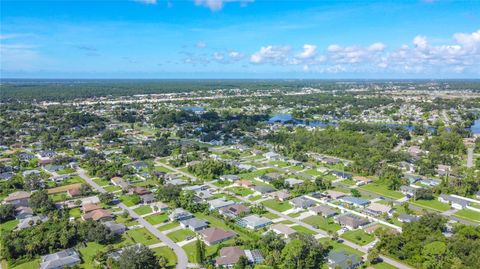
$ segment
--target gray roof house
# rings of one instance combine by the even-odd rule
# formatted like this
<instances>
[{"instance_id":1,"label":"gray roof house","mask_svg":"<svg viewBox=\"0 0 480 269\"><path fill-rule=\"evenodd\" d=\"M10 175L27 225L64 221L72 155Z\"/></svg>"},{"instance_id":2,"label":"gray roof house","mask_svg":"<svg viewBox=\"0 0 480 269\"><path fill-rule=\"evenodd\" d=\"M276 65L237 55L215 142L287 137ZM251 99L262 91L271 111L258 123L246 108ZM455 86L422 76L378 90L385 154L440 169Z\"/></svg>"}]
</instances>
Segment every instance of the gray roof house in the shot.
<instances>
[{"instance_id":1,"label":"gray roof house","mask_svg":"<svg viewBox=\"0 0 480 269\"><path fill-rule=\"evenodd\" d=\"M235 202L234 201L226 200L222 198L217 198L219 199L216 199L208 201L209 207L210 205L210 210L213 210L228 206L235 204Z\"/></svg>"},{"instance_id":2,"label":"gray roof house","mask_svg":"<svg viewBox=\"0 0 480 269\"><path fill-rule=\"evenodd\" d=\"M397 216L398 221L402 222L403 223L410 223L418 220L419 218L418 216L406 214L402 213L403 214L399 214L398 218Z\"/></svg>"},{"instance_id":3,"label":"gray roof house","mask_svg":"<svg viewBox=\"0 0 480 269\"><path fill-rule=\"evenodd\" d=\"M342 201L348 204L358 207L363 207L369 204L370 202L370 201L356 197L350 196L346 197L341 198Z\"/></svg>"},{"instance_id":4,"label":"gray roof house","mask_svg":"<svg viewBox=\"0 0 480 269\"><path fill-rule=\"evenodd\" d=\"M458 209L463 209L470 205L470 202L467 200L452 196L453 195L449 195L441 194L438 199L440 202L445 203L450 203L453 208Z\"/></svg>"},{"instance_id":5,"label":"gray roof house","mask_svg":"<svg viewBox=\"0 0 480 269\"><path fill-rule=\"evenodd\" d=\"M292 199L288 202L292 205L297 208L304 208L304 209L315 206L316 204L313 200L303 197L297 197Z\"/></svg>"},{"instance_id":6,"label":"gray roof house","mask_svg":"<svg viewBox=\"0 0 480 269\"><path fill-rule=\"evenodd\" d=\"M175 208L177 209L173 210L169 216L169 219L172 221L179 220L177 221L188 219L193 217L193 215L189 212L181 208Z\"/></svg>"},{"instance_id":7,"label":"gray roof house","mask_svg":"<svg viewBox=\"0 0 480 269\"><path fill-rule=\"evenodd\" d=\"M125 232L127 228L125 225L111 221L107 221L109 222L105 222L104 225L111 231L116 234L121 234Z\"/></svg>"},{"instance_id":8,"label":"gray roof house","mask_svg":"<svg viewBox=\"0 0 480 269\"><path fill-rule=\"evenodd\" d=\"M81 261L79 254L72 248L68 249L51 254L43 256L41 260L40 267L40 269L62 269L66 267L70 267L80 263Z\"/></svg>"},{"instance_id":9,"label":"gray roof house","mask_svg":"<svg viewBox=\"0 0 480 269\"><path fill-rule=\"evenodd\" d=\"M324 217L331 217L337 214L337 212L333 207L326 205L319 205L309 209L309 211L317 215L320 215Z\"/></svg>"},{"instance_id":10,"label":"gray roof house","mask_svg":"<svg viewBox=\"0 0 480 269\"><path fill-rule=\"evenodd\" d=\"M335 221L341 225L346 227L350 229L355 229L361 226L363 226L369 223L368 219L352 214L343 214L345 215L336 216Z\"/></svg>"},{"instance_id":11,"label":"gray roof house","mask_svg":"<svg viewBox=\"0 0 480 269\"><path fill-rule=\"evenodd\" d=\"M275 189L274 188L269 186L264 186L260 185L258 186L254 186L253 189L255 192L262 195L275 191Z\"/></svg>"},{"instance_id":12,"label":"gray roof house","mask_svg":"<svg viewBox=\"0 0 480 269\"><path fill-rule=\"evenodd\" d=\"M180 221L180 225L185 228L187 228L193 231L197 231L202 230L208 227L209 223L210 222L200 219L194 218L191 218L183 220Z\"/></svg>"},{"instance_id":13,"label":"gray roof house","mask_svg":"<svg viewBox=\"0 0 480 269\"><path fill-rule=\"evenodd\" d=\"M328 265L330 269L335 269L339 268L344 269L352 269L360 265L361 265L362 261L357 255L353 254L349 254L344 251L331 251L327 257L328 261Z\"/></svg>"},{"instance_id":14,"label":"gray roof house","mask_svg":"<svg viewBox=\"0 0 480 269\"><path fill-rule=\"evenodd\" d=\"M272 220L256 215L250 215L241 219L237 222L240 226L255 230L258 229L262 228L271 224L272 224Z\"/></svg>"}]
</instances>

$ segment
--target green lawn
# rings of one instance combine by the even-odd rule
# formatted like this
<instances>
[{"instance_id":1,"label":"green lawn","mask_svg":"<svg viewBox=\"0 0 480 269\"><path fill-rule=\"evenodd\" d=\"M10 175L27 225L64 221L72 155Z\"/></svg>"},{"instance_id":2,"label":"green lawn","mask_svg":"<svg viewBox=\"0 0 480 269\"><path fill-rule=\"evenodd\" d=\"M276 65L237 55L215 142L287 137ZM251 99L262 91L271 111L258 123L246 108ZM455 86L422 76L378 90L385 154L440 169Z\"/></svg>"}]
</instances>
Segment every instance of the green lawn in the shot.
<instances>
[{"instance_id":1,"label":"green lawn","mask_svg":"<svg viewBox=\"0 0 480 269\"><path fill-rule=\"evenodd\" d=\"M167 214L163 214L163 213L161 214L156 214L145 217L145 221L146 219L150 224L155 225L162 223L169 219Z\"/></svg>"},{"instance_id":2,"label":"green lawn","mask_svg":"<svg viewBox=\"0 0 480 269\"><path fill-rule=\"evenodd\" d=\"M169 230L178 226L179 226L179 223L175 221L176 222L173 222L163 225L159 227L158 228L159 231L164 231Z\"/></svg>"},{"instance_id":3,"label":"green lawn","mask_svg":"<svg viewBox=\"0 0 480 269\"><path fill-rule=\"evenodd\" d=\"M110 185L108 186L103 188L108 192L113 192L121 190L121 187L112 185Z\"/></svg>"},{"instance_id":4,"label":"green lawn","mask_svg":"<svg viewBox=\"0 0 480 269\"><path fill-rule=\"evenodd\" d=\"M134 202L135 198L136 200L135 195L124 195L120 197L120 201L126 205L126 206L130 207L136 205L135 200Z\"/></svg>"},{"instance_id":5,"label":"green lawn","mask_svg":"<svg viewBox=\"0 0 480 269\"><path fill-rule=\"evenodd\" d=\"M360 189L378 194L388 198L397 199L404 197L404 195L400 192L395 191L391 190L388 189L388 186L380 182L373 182L359 187L359 189Z\"/></svg>"},{"instance_id":6,"label":"green lawn","mask_svg":"<svg viewBox=\"0 0 480 269\"><path fill-rule=\"evenodd\" d=\"M359 230L348 231L342 234L341 237L352 242L363 246L374 241L375 237L374 235L368 234L364 231L359 229Z\"/></svg>"},{"instance_id":7,"label":"green lawn","mask_svg":"<svg viewBox=\"0 0 480 269\"><path fill-rule=\"evenodd\" d=\"M261 203L265 206L277 211L282 212L290 209L293 207L287 202L282 202L275 199L271 199L263 202Z\"/></svg>"},{"instance_id":8,"label":"green lawn","mask_svg":"<svg viewBox=\"0 0 480 269\"><path fill-rule=\"evenodd\" d=\"M110 181L102 178L99 178L92 180L99 185L102 186L109 185L110 183Z\"/></svg>"},{"instance_id":9,"label":"green lawn","mask_svg":"<svg viewBox=\"0 0 480 269\"><path fill-rule=\"evenodd\" d=\"M78 249L81 255L83 262L84 262L83 267L85 269L93 269L97 268L97 264L94 263L94 259L97 253L101 251L105 251L108 247L110 245L102 245L98 243L94 242L88 242L87 244L86 242L86 247L82 247ZM126 236L122 234L122 238L117 242L111 245L113 250L114 249L118 249L133 244L133 241Z\"/></svg>"},{"instance_id":10,"label":"green lawn","mask_svg":"<svg viewBox=\"0 0 480 269\"><path fill-rule=\"evenodd\" d=\"M323 173L318 171L317 169L311 169L304 171L304 173L315 177L323 175Z\"/></svg>"},{"instance_id":11,"label":"green lawn","mask_svg":"<svg viewBox=\"0 0 480 269\"><path fill-rule=\"evenodd\" d=\"M173 267L177 262L177 258L174 252L168 247L158 247L160 248L156 248L152 249L158 257L162 256L166 258L168 262L168 266L169 266Z\"/></svg>"},{"instance_id":12,"label":"green lawn","mask_svg":"<svg viewBox=\"0 0 480 269\"><path fill-rule=\"evenodd\" d=\"M230 182L232 181L224 180L218 180L213 183L213 184L218 187L222 188L223 187L229 186L234 183Z\"/></svg>"},{"instance_id":13,"label":"green lawn","mask_svg":"<svg viewBox=\"0 0 480 269\"><path fill-rule=\"evenodd\" d=\"M117 215L115 220L119 223L121 223L127 226L127 227L130 226L138 225L139 223L138 221L128 218L124 218L123 216L119 215Z\"/></svg>"},{"instance_id":14,"label":"green lawn","mask_svg":"<svg viewBox=\"0 0 480 269\"><path fill-rule=\"evenodd\" d=\"M360 257L364 255L365 254L361 252L348 246L341 243L339 243L330 239L331 238L324 237L322 238L319 239L319 240L322 244L327 245L332 247L332 250L342 251L342 250L346 252L351 254L355 254L359 256Z\"/></svg>"},{"instance_id":15,"label":"green lawn","mask_svg":"<svg viewBox=\"0 0 480 269\"><path fill-rule=\"evenodd\" d=\"M182 229L168 233L167 236L175 242L179 242L183 241L188 237L190 236L195 237L196 233L188 229Z\"/></svg>"},{"instance_id":16,"label":"green lawn","mask_svg":"<svg viewBox=\"0 0 480 269\"><path fill-rule=\"evenodd\" d=\"M300 225L295 225L297 226L292 226L290 227L300 233L313 235L317 233L307 228Z\"/></svg>"},{"instance_id":17,"label":"green lawn","mask_svg":"<svg viewBox=\"0 0 480 269\"><path fill-rule=\"evenodd\" d=\"M421 200L411 201L410 203L414 205L420 206L420 207L438 211L442 212L446 211L450 209L450 205L445 203L443 203L435 199L431 199L433 200Z\"/></svg>"},{"instance_id":18,"label":"green lawn","mask_svg":"<svg viewBox=\"0 0 480 269\"><path fill-rule=\"evenodd\" d=\"M189 262L196 263L198 263L196 256L196 242L192 242L182 247L185 251L187 255ZM223 244L217 244L219 245L211 246L206 246L206 256L216 256L216 254L219 250L219 249Z\"/></svg>"},{"instance_id":19,"label":"green lawn","mask_svg":"<svg viewBox=\"0 0 480 269\"><path fill-rule=\"evenodd\" d=\"M160 240L152 234L146 229L144 228L140 228L140 229L127 230L127 234L131 236L131 237L135 242L143 244L147 246L153 244L160 243Z\"/></svg>"},{"instance_id":20,"label":"green lawn","mask_svg":"<svg viewBox=\"0 0 480 269\"><path fill-rule=\"evenodd\" d=\"M74 173L76 170L72 168L68 167L62 170L58 171L57 170L57 174L62 175Z\"/></svg>"},{"instance_id":21,"label":"green lawn","mask_svg":"<svg viewBox=\"0 0 480 269\"><path fill-rule=\"evenodd\" d=\"M304 219L302 221L315 227L322 230L336 232L342 227L338 224L334 222L332 218L327 219L321 216L315 215L316 216L311 216Z\"/></svg>"},{"instance_id":22,"label":"green lawn","mask_svg":"<svg viewBox=\"0 0 480 269\"><path fill-rule=\"evenodd\" d=\"M460 210L455 213L454 216L461 218L475 221L480 222L480 212L468 209L462 209L464 210Z\"/></svg>"},{"instance_id":23,"label":"green lawn","mask_svg":"<svg viewBox=\"0 0 480 269\"><path fill-rule=\"evenodd\" d=\"M232 187L225 190L235 193L236 195L245 196L255 193L252 190L244 187L240 187L236 186L238 187Z\"/></svg>"},{"instance_id":24,"label":"green lawn","mask_svg":"<svg viewBox=\"0 0 480 269\"><path fill-rule=\"evenodd\" d=\"M279 218L279 216L273 213L269 212L266 213L261 215L264 217L270 219L275 219Z\"/></svg>"},{"instance_id":25,"label":"green lawn","mask_svg":"<svg viewBox=\"0 0 480 269\"><path fill-rule=\"evenodd\" d=\"M394 269L398 268L394 266L384 262L379 262L381 263L371 264L371 265L373 268L378 269Z\"/></svg>"},{"instance_id":26,"label":"green lawn","mask_svg":"<svg viewBox=\"0 0 480 269\"><path fill-rule=\"evenodd\" d=\"M153 168L157 171L159 171L167 173L172 173L173 171L165 167L161 166L156 166Z\"/></svg>"},{"instance_id":27,"label":"green lawn","mask_svg":"<svg viewBox=\"0 0 480 269\"><path fill-rule=\"evenodd\" d=\"M280 174L284 174L280 171L276 169L270 168L266 168L268 169L261 169L246 173L242 173L238 175L240 178L245 179L251 180L255 178L263 175L268 173L275 172Z\"/></svg>"},{"instance_id":28,"label":"green lawn","mask_svg":"<svg viewBox=\"0 0 480 269\"><path fill-rule=\"evenodd\" d=\"M260 195L256 195L258 196L253 196L249 198L247 198L251 201L256 201L262 198L262 196Z\"/></svg>"},{"instance_id":29,"label":"green lawn","mask_svg":"<svg viewBox=\"0 0 480 269\"><path fill-rule=\"evenodd\" d=\"M285 167L290 166L290 163L289 163L285 161L269 161L270 164L276 166L281 167Z\"/></svg>"},{"instance_id":30,"label":"green lawn","mask_svg":"<svg viewBox=\"0 0 480 269\"><path fill-rule=\"evenodd\" d=\"M80 208L73 208L69 210L69 213L70 217L74 217L77 218L81 217L81 213L82 215Z\"/></svg>"},{"instance_id":31,"label":"green lawn","mask_svg":"<svg viewBox=\"0 0 480 269\"><path fill-rule=\"evenodd\" d=\"M12 266L11 269L26 269L39 268L40 263L40 259L35 259L35 260L28 262L27 262L17 265Z\"/></svg>"},{"instance_id":32,"label":"green lawn","mask_svg":"<svg viewBox=\"0 0 480 269\"><path fill-rule=\"evenodd\" d=\"M0 225L0 234L4 232L12 231L16 226L19 222L19 221L15 219L13 220L12 220L5 222L1 224Z\"/></svg>"},{"instance_id":33,"label":"green lawn","mask_svg":"<svg viewBox=\"0 0 480 269\"><path fill-rule=\"evenodd\" d=\"M143 215L148 214L152 212L152 210L150 206L151 205L143 205L145 206L141 206L134 209L134 213L135 212L140 215Z\"/></svg>"},{"instance_id":34,"label":"green lawn","mask_svg":"<svg viewBox=\"0 0 480 269\"><path fill-rule=\"evenodd\" d=\"M205 220L209 222L211 227L216 227L221 228L225 230L232 231L232 228L226 225L224 221L216 218L210 215L207 215L203 213L199 212L194 214L197 218ZM250 235L241 230L240 227L237 229L233 229L233 232L237 233L238 235L239 236L244 238L245 239L250 239Z\"/></svg>"}]
</instances>

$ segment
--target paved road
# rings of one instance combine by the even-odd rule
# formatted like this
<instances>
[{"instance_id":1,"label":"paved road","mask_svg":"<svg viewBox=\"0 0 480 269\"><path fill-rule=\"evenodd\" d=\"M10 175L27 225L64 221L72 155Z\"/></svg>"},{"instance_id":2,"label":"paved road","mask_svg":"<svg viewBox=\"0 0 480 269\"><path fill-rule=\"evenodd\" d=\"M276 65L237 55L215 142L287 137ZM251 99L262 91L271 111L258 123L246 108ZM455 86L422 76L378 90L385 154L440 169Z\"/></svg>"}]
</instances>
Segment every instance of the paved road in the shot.
<instances>
[{"instance_id":1,"label":"paved road","mask_svg":"<svg viewBox=\"0 0 480 269\"><path fill-rule=\"evenodd\" d=\"M467 151L467 168L475 167L474 166L474 148L468 148Z\"/></svg>"},{"instance_id":2,"label":"paved road","mask_svg":"<svg viewBox=\"0 0 480 269\"><path fill-rule=\"evenodd\" d=\"M272 209L265 207L266 210L283 218L293 222L306 228L316 232L316 233L326 237L330 237L326 231L318 229L302 221L281 213ZM412 269L412 268L402 263L392 259L386 256L380 255L383 261L398 268L403 269ZM342 243L359 251L363 253L368 253L368 249L364 246L361 246L349 241L342 239L343 241ZM193 180L198 179L194 176L184 172L169 165L160 162L156 162L160 165L164 167L186 176ZM253 202L245 198L234 194L231 194L243 201L249 203ZM222 189L209 182L204 182L209 186L214 189ZM257 201L253 203L257 203L260 201Z\"/></svg>"},{"instance_id":3,"label":"paved road","mask_svg":"<svg viewBox=\"0 0 480 269\"><path fill-rule=\"evenodd\" d=\"M186 269L188 264L188 258L184 250L178 245L165 235L158 230L152 225L131 209L122 203L118 203L119 207L126 211L142 225L153 234L168 246L174 251L177 257L177 262L176 269ZM78 170L78 175L86 181L90 185L98 191L102 193L107 192L103 188L96 183L87 175L83 169L79 168Z\"/></svg>"}]
</instances>

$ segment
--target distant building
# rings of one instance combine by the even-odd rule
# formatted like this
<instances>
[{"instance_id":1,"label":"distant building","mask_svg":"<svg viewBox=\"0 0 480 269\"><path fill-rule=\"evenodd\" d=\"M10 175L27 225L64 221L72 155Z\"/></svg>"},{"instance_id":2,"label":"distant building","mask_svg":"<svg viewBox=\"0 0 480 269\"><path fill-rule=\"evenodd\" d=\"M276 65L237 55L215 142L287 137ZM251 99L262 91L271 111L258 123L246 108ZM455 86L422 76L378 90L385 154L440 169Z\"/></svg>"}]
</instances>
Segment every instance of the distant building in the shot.
<instances>
[{"instance_id":1,"label":"distant building","mask_svg":"<svg viewBox=\"0 0 480 269\"><path fill-rule=\"evenodd\" d=\"M316 215L320 215L327 218L335 216L337 213L337 212L333 207L326 205L319 205L309 209L310 212Z\"/></svg>"},{"instance_id":2,"label":"distant building","mask_svg":"<svg viewBox=\"0 0 480 269\"><path fill-rule=\"evenodd\" d=\"M17 191L19 192L14 192L9 194L4 200L6 203L14 205L15 207L19 207L21 206L25 207L29 206L29 200L31 195L29 192L21 191Z\"/></svg>"},{"instance_id":3,"label":"distant building","mask_svg":"<svg viewBox=\"0 0 480 269\"><path fill-rule=\"evenodd\" d=\"M347 196L349 197L342 197L340 200L350 205L352 205L356 207L363 207L367 206L370 202L370 201L356 197L352 196Z\"/></svg>"},{"instance_id":4,"label":"distant building","mask_svg":"<svg viewBox=\"0 0 480 269\"><path fill-rule=\"evenodd\" d=\"M250 212L250 209L247 207L243 205L239 204L233 204L235 205L226 206L219 209L219 213L227 217L231 218L235 218L241 216L242 214L246 214Z\"/></svg>"},{"instance_id":5,"label":"distant building","mask_svg":"<svg viewBox=\"0 0 480 269\"><path fill-rule=\"evenodd\" d=\"M85 221L89 220L98 221L109 221L113 219L113 215L112 215L111 211L103 209L97 209L84 214L82 217Z\"/></svg>"},{"instance_id":6,"label":"distant building","mask_svg":"<svg viewBox=\"0 0 480 269\"><path fill-rule=\"evenodd\" d=\"M123 234L127 229L127 227L125 225L111 221L107 221L109 222L105 222L104 225L111 231L116 234Z\"/></svg>"},{"instance_id":7,"label":"distant building","mask_svg":"<svg viewBox=\"0 0 480 269\"><path fill-rule=\"evenodd\" d=\"M328 261L328 267L331 269L352 269L362 264L362 261L357 255L353 254L348 254L347 252L343 251L331 251L328 255L327 259Z\"/></svg>"},{"instance_id":8,"label":"distant building","mask_svg":"<svg viewBox=\"0 0 480 269\"><path fill-rule=\"evenodd\" d=\"M369 206L364 209L364 212L370 215L374 216L378 216L384 214L386 214L391 215L393 211L391 207L387 205L376 203L371 203Z\"/></svg>"},{"instance_id":9,"label":"distant building","mask_svg":"<svg viewBox=\"0 0 480 269\"><path fill-rule=\"evenodd\" d=\"M176 208L178 209L173 210L169 216L169 219L172 221L178 221L191 218L194 216L189 212L181 208Z\"/></svg>"},{"instance_id":10,"label":"distant building","mask_svg":"<svg viewBox=\"0 0 480 269\"><path fill-rule=\"evenodd\" d=\"M449 195L441 194L438 198L439 201L443 203L449 203L453 208L458 209L460 210L465 208L470 205L470 201L466 200L456 197Z\"/></svg>"},{"instance_id":11,"label":"distant building","mask_svg":"<svg viewBox=\"0 0 480 269\"><path fill-rule=\"evenodd\" d=\"M355 229L359 227L364 226L369 223L368 219L352 214L343 214L345 215L336 216L335 221L341 225L350 229Z\"/></svg>"},{"instance_id":12,"label":"distant building","mask_svg":"<svg viewBox=\"0 0 480 269\"><path fill-rule=\"evenodd\" d=\"M418 220L419 218L418 216L406 214L402 213L403 214L399 214L398 218L397 216L398 221L402 222L403 223L410 223Z\"/></svg>"},{"instance_id":13,"label":"distant building","mask_svg":"<svg viewBox=\"0 0 480 269\"><path fill-rule=\"evenodd\" d=\"M305 209L316 205L316 203L312 200L302 196L300 197L296 197L288 202L296 208L300 208Z\"/></svg>"},{"instance_id":14,"label":"distant building","mask_svg":"<svg viewBox=\"0 0 480 269\"><path fill-rule=\"evenodd\" d=\"M222 198L218 198L218 199L211 200L207 202L209 205L211 210L219 209L224 207L234 205L235 203L234 201L226 200Z\"/></svg>"}]
</instances>

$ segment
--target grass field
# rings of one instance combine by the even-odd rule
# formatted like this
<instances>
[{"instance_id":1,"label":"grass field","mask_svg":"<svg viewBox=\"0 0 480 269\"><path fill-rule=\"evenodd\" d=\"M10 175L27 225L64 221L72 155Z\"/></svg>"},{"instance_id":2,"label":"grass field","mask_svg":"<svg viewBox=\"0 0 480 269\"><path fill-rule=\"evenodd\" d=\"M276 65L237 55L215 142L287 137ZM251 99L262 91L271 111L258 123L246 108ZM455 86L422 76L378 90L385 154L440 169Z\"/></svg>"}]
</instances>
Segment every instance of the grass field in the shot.
<instances>
[{"instance_id":1,"label":"grass field","mask_svg":"<svg viewBox=\"0 0 480 269\"><path fill-rule=\"evenodd\" d=\"M144 228L140 228L140 229L127 230L127 234L131 236L131 237L135 242L143 244L147 246L150 245L160 243L160 240L152 234L146 229Z\"/></svg>"},{"instance_id":2,"label":"grass field","mask_svg":"<svg viewBox=\"0 0 480 269\"><path fill-rule=\"evenodd\" d=\"M87 269L92 269L97 268L97 264L95 264L93 260L98 252L106 250L108 246L107 245L103 245L93 242L88 242L87 244L86 242L86 247L82 247L78 249L81 255L84 264L82 264L82 268ZM125 246L132 245L133 241L123 234L121 239L122 240L120 240L114 244L110 245L114 248L112 249L117 249L121 248Z\"/></svg>"},{"instance_id":3,"label":"grass field","mask_svg":"<svg viewBox=\"0 0 480 269\"><path fill-rule=\"evenodd\" d=\"M240 187L236 186L238 187L232 187L225 190L235 193L236 195L245 196L255 193L252 190L244 187Z\"/></svg>"},{"instance_id":4,"label":"grass field","mask_svg":"<svg viewBox=\"0 0 480 269\"><path fill-rule=\"evenodd\" d=\"M188 229L183 229L175 231L167 234L167 236L175 242L179 242L183 241L188 237L190 236L195 237L196 234L192 231Z\"/></svg>"},{"instance_id":5,"label":"grass field","mask_svg":"<svg viewBox=\"0 0 480 269\"><path fill-rule=\"evenodd\" d=\"M40 259L36 259L32 261L31 261L16 265L11 266L10 268L13 269L24 269L39 268L40 263Z\"/></svg>"},{"instance_id":6,"label":"grass field","mask_svg":"<svg viewBox=\"0 0 480 269\"><path fill-rule=\"evenodd\" d=\"M134 213L135 212L140 215L143 215L151 213L152 211L151 207L148 205L143 205L145 206L141 206L134 209Z\"/></svg>"},{"instance_id":7,"label":"grass field","mask_svg":"<svg viewBox=\"0 0 480 269\"><path fill-rule=\"evenodd\" d=\"M179 223L177 222L172 222L161 226L157 228L160 231L164 231L169 230L178 226L179 226Z\"/></svg>"},{"instance_id":8,"label":"grass field","mask_svg":"<svg viewBox=\"0 0 480 269\"><path fill-rule=\"evenodd\" d=\"M156 214L152 215L145 217L145 220L149 222L150 224L155 225L165 222L167 219L168 221L168 215L166 214Z\"/></svg>"},{"instance_id":9,"label":"grass field","mask_svg":"<svg viewBox=\"0 0 480 269\"><path fill-rule=\"evenodd\" d=\"M15 219L13 220L7 221L1 224L0 225L0 234L2 234L4 232L12 231L16 226L19 222L19 221Z\"/></svg>"},{"instance_id":10,"label":"grass field","mask_svg":"<svg viewBox=\"0 0 480 269\"><path fill-rule=\"evenodd\" d=\"M102 186L109 185L110 183L110 181L102 178L99 178L92 180L99 185Z\"/></svg>"},{"instance_id":11,"label":"grass field","mask_svg":"<svg viewBox=\"0 0 480 269\"><path fill-rule=\"evenodd\" d=\"M480 212L468 209L463 209L458 211L453 215L455 216L464 219L472 220L475 221L480 222Z\"/></svg>"},{"instance_id":12,"label":"grass field","mask_svg":"<svg viewBox=\"0 0 480 269\"><path fill-rule=\"evenodd\" d=\"M69 210L69 213L70 217L74 217L77 218L81 217L81 213L82 215L80 208L73 208Z\"/></svg>"},{"instance_id":13,"label":"grass field","mask_svg":"<svg viewBox=\"0 0 480 269\"><path fill-rule=\"evenodd\" d=\"M313 235L316 234L315 232L305 227L299 225L293 226L290 227L300 233Z\"/></svg>"},{"instance_id":14,"label":"grass field","mask_svg":"<svg viewBox=\"0 0 480 269\"><path fill-rule=\"evenodd\" d=\"M260 195L256 195L258 196L253 196L248 199L251 201L256 201L262 198L262 196Z\"/></svg>"},{"instance_id":15,"label":"grass field","mask_svg":"<svg viewBox=\"0 0 480 269\"><path fill-rule=\"evenodd\" d=\"M363 253L359 251L341 243L339 243L330 239L331 238L323 237L325 238L320 238L319 241L326 246L328 246L327 245L332 247L332 250L344 251L351 254L355 254L359 256L359 257L363 256Z\"/></svg>"},{"instance_id":16,"label":"grass field","mask_svg":"<svg viewBox=\"0 0 480 269\"><path fill-rule=\"evenodd\" d=\"M121 187L112 185L110 185L104 188L107 192L113 192L121 190Z\"/></svg>"},{"instance_id":17,"label":"grass field","mask_svg":"<svg viewBox=\"0 0 480 269\"><path fill-rule=\"evenodd\" d=\"M167 266L173 267L177 262L177 258L174 252L168 247L158 247L160 248L156 248L152 249L158 257L162 256L166 258L168 262Z\"/></svg>"},{"instance_id":18,"label":"grass field","mask_svg":"<svg viewBox=\"0 0 480 269\"><path fill-rule=\"evenodd\" d=\"M327 219L321 216L311 216L302 220L302 221L315 227L322 230L336 232L342 227L338 224L333 222L333 219Z\"/></svg>"},{"instance_id":19,"label":"grass field","mask_svg":"<svg viewBox=\"0 0 480 269\"><path fill-rule=\"evenodd\" d=\"M375 238L374 235L368 234L364 231L362 230L354 230L352 231L348 231L341 235L341 237L345 239L355 243L363 246L364 245L368 244L374 241Z\"/></svg>"},{"instance_id":20,"label":"grass field","mask_svg":"<svg viewBox=\"0 0 480 269\"><path fill-rule=\"evenodd\" d=\"M293 207L287 202L282 202L274 199L270 199L262 202L263 205L274 210L281 212L291 209Z\"/></svg>"},{"instance_id":21,"label":"grass field","mask_svg":"<svg viewBox=\"0 0 480 269\"><path fill-rule=\"evenodd\" d=\"M430 209L442 212L444 212L450 209L450 205L445 203L443 203L435 199L431 200L418 200L409 202L411 203L411 204L419 206L423 208Z\"/></svg>"},{"instance_id":22,"label":"grass field","mask_svg":"<svg viewBox=\"0 0 480 269\"><path fill-rule=\"evenodd\" d=\"M398 268L394 266L384 262L379 262L381 263L372 264L371 266L376 269L394 269Z\"/></svg>"},{"instance_id":23,"label":"grass field","mask_svg":"<svg viewBox=\"0 0 480 269\"><path fill-rule=\"evenodd\" d=\"M359 187L359 189L375 193L381 195L385 197L396 199L399 199L405 196L401 193L396 191L391 190L390 191L386 185L378 182L373 182Z\"/></svg>"},{"instance_id":24,"label":"grass field","mask_svg":"<svg viewBox=\"0 0 480 269\"><path fill-rule=\"evenodd\" d=\"M192 242L182 247L185 251L187 255L189 262L196 263L198 263L196 256L196 242ZM221 245L225 245L223 244L217 244L219 245L211 246L206 246L206 256L216 256L216 254L218 251Z\"/></svg>"},{"instance_id":25,"label":"grass field","mask_svg":"<svg viewBox=\"0 0 480 269\"><path fill-rule=\"evenodd\" d=\"M125 205L129 207L132 206L136 205L135 201L134 200L136 199L134 195L124 195L120 197L120 201L125 204Z\"/></svg>"},{"instance_id":26,"label":"grass field","mask_svg":"<svg viewBox=\"0 0 480 269\"><path fill-rule=\"evenodd\" d=\"M115 220L119 223L121 223L127 226L131 226L138 225L139 223L138 221L131 219L124 218L123 216L119 215L117 215Z\"/></svg>"}]
</instances>

